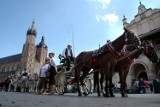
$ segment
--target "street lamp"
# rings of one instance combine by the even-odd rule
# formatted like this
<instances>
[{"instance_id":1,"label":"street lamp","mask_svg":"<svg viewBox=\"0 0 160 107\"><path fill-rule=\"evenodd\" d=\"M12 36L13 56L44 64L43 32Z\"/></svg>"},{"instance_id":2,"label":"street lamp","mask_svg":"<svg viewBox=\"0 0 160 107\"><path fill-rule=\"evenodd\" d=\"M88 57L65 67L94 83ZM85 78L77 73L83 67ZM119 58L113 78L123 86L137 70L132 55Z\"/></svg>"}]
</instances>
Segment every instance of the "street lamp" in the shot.
<instances>
[{"instance_id":1,"label":"street lamp","mask_svg":"<svg viewBox=\"0 0 160 107\"><path fill-rule=\"evenodd\" d=\"M69 25L68 30L68 35L69 37L71 33L72 39L72 41L73 53L75 56L75 50L74 41L74 37L73 26L71 25ZM70 34L70 30L71 28L71 32Z\"/></svg>"}]
</instances>

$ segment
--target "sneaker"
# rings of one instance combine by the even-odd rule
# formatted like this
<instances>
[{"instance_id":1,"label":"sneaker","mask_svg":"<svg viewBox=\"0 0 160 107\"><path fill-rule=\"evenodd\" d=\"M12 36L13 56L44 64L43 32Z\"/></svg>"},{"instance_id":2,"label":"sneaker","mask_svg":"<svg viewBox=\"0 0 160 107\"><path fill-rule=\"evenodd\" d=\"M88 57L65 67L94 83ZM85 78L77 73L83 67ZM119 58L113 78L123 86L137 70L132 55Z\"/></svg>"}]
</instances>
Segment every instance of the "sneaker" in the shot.
<instances>
[{"instance_id":1,"label":"sneaker","mask_svg":"<svg viewBox=\"0 0 160 107\"><path fill-rule=\"evenodd\" d=\"M43 93L38 92L35 94L39 95Z\"/></svg>"},{"instance_id":2,"label":"sneaker","mask_svg":"<svg viewBox=\"0 0 160 107\"><path fill-rule=\"evenodd\" d=\"M51 92L47 95L53 95L54 93L55 92Z\"/></svg>"},{"instance_id":3,"label":"sneaker","mask_svg":"<svg viewBox=\"0 0 160 107\"><path fill-rule=\"evenodd\" d=\"M41 93L44 95L46 95L46 92Z\"/></svg>"},{"instance_id":4,"label":"sneaker","mask_svg":"<svg viewBox=\"0 0 160 107\"><path fill-rule=\"evenodd\" d=\"M50 95L50 93L48 92L46 92L45 95Z\"/></svg>"}]
</instances>

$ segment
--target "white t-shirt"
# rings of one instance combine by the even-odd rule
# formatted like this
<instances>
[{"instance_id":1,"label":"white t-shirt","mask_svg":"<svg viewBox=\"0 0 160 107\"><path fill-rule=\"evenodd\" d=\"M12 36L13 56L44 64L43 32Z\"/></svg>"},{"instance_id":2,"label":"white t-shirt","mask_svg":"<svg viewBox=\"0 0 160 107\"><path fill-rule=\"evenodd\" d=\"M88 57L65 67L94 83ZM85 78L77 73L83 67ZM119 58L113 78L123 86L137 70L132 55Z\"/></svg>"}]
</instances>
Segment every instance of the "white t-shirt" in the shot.
<instances>
[{"instance_id":1,"label":"white t-shirt","mask_svg":"<svg viewBox=\"0 0 160 107\"><path fill-rule=\"evenodd\" d=\"M51 66L55 67L55 68L57 72L57 66L55 62L55 59L54 58L50 58L50 62Z\"/></svg>"},{"instance_id":2,"label":"white t-shirt","mask_svg":"<svg viewBox=\"0 0 160 107\"><path fill-rule=\"evenodd\" d=\"M50 66L49 64L45 64L41 67L40 71L40 75L38 76L43 77L45 78L46 77L46 73L48 70Z\"/></svg>"}]
</instances>

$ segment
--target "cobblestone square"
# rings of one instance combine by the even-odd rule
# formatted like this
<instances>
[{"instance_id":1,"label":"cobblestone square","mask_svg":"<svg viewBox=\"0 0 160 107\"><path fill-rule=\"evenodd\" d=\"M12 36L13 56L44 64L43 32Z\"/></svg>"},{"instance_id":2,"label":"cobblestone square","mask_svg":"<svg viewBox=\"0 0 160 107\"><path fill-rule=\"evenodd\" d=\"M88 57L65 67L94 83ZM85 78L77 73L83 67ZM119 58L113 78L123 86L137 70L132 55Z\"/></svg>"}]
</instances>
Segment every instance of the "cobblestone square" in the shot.
<instances>
[{"instance_id":1,"label":"cobblestone square","mask_svg":"<svg viewBox=\"0 0 160 107\"><path fill-rule=\"evenodd\" d=\"M71 93L67 93L63 95L53 94L55 95L37 95L34 93L25 93L7 92L0 92L0 107L159 107L160 103L160 94L131 94L127 95L130 97L126 98L121 98L120 94L114 94L117 96L114 98L97 97L97 93L89 94L91 95L84 97L86 96L79 97L75 94Z\"/></svg>"}]
</instances>

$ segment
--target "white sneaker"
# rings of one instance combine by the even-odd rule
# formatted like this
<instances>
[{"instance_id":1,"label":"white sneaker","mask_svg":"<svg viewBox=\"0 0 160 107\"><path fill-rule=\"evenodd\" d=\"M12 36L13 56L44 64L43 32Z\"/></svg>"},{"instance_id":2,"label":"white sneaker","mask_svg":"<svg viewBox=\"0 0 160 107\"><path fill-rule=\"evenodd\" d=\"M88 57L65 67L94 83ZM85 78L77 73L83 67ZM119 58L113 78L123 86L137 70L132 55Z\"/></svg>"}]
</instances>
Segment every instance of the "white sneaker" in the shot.
<instances>
[{"instance_id":1,"label":"white sneaker","mask_svg":"<svg viewBox=\"0 0 160 107\"><path fill-rule=\"evenodd\" d=\"M41 94L45 95L48 93L44 92Z\"/></svg>"}]
</instances>

